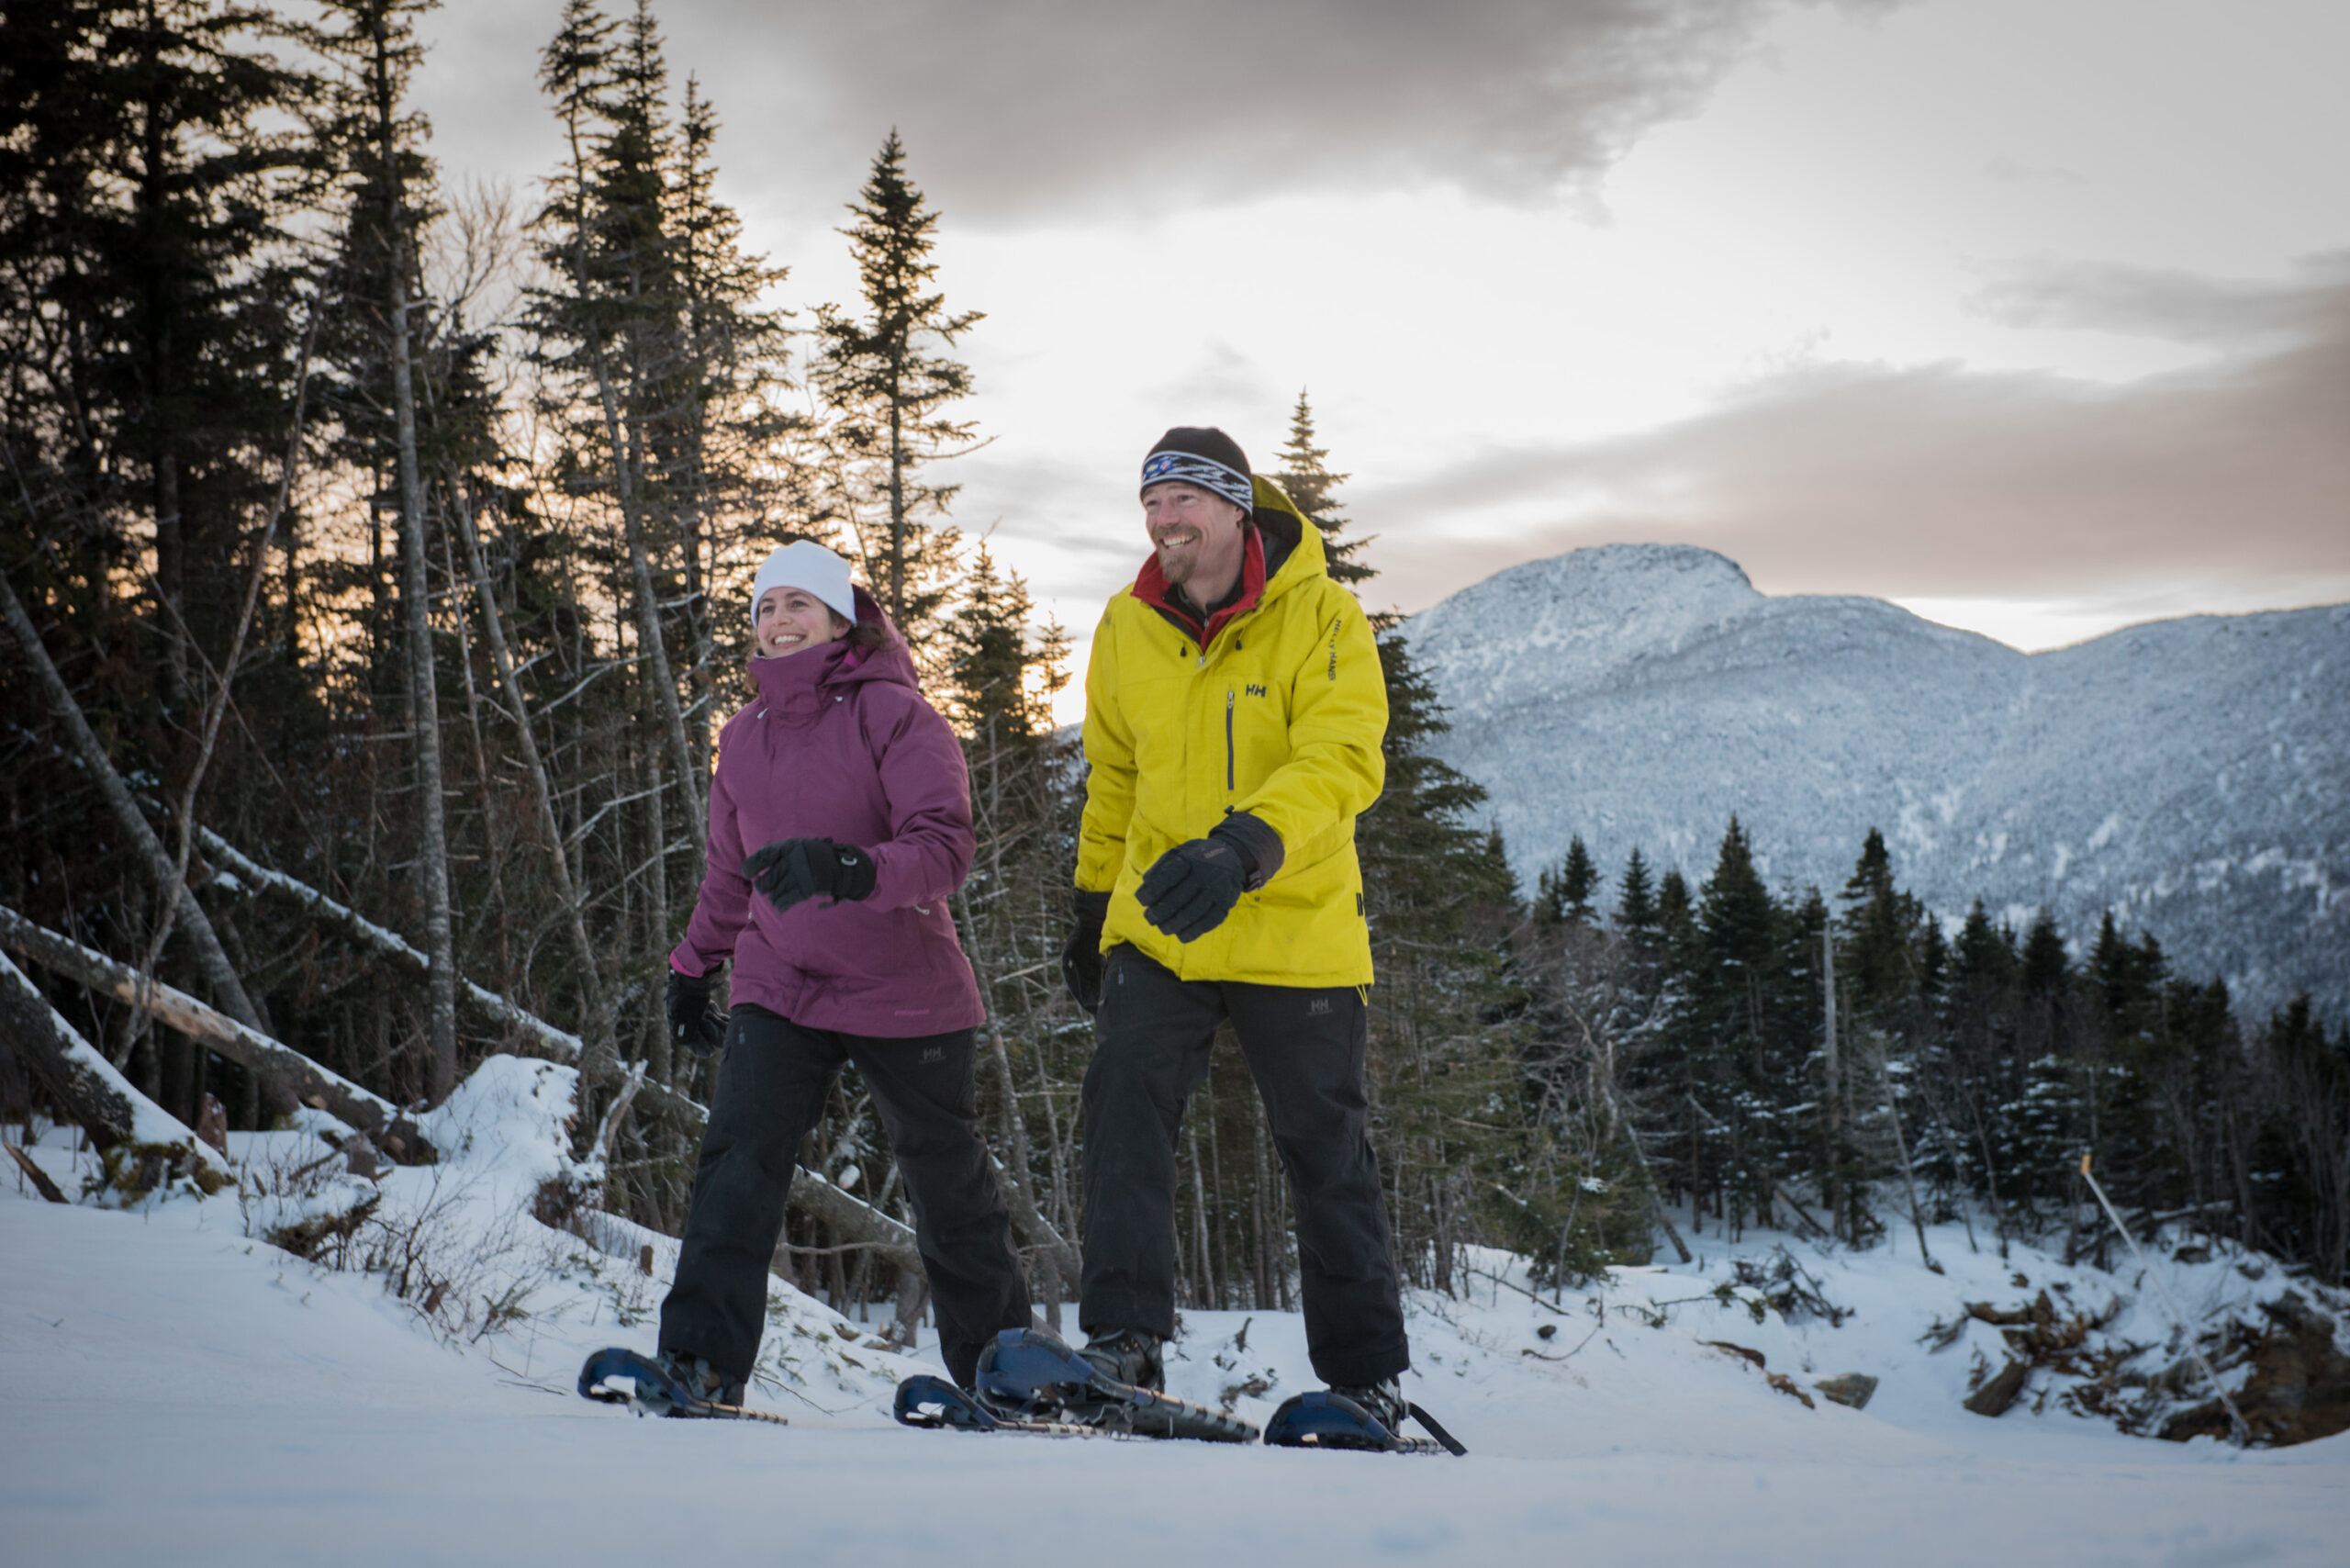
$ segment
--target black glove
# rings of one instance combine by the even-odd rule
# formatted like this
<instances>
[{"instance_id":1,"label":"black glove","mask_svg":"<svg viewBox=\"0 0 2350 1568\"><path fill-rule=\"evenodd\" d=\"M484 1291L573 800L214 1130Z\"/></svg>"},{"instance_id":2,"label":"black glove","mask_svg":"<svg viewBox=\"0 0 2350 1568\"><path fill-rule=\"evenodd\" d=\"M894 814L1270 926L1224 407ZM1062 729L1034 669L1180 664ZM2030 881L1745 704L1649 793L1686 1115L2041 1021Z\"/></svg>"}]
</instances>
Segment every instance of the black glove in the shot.
<instances>
[{"instance_id":1,"label":"black glove","mask_svg":"<svg viewBox=\"0 0 2350 1568\"><path fill-rule=\"evenodd\" d=\"M1245 813L1234 813L1203 838L1192 840L1168 850L1144 875L1138 891L1146 917L1154 926L1187 944L1211 932L1226 918L1241 892L1260 887L1281 859L1279 836L1259 820ZM1270 868L1265 865L1267 846L1271 850Z\"/></svg>"},{"instance_id":2,"label":"black glove","mask_svg":"<svg viewBox=\"0 0 2350 1568\"><path fill-rule=\"evenodd\" d=\"M860 901L869 897L875 889L877 874L871 857L860 848L823 838L792 838L768 844L745 858L741 871L778 911L786 911L820 893L834 901Z\"/></svg>"},{"instance_id":3,"label":"black glove","mask_svg":"<svg viewBox=\"0 0 2350 1568\"><path fill-rule=\"evenodd\" d=\"M1080 890L1073 894L1075 925L1064 947L1060 963L1066 988L1078 1005L1090 1014L1098 1012L1102 1002L1104 968L1100 945L1111 894Z\"/></svg>"},{"instance_id":4,"label":"black glove","mask_svg":"<svg viewBox=\"0 0 2350 1568\"><path fill-rule=\"evenodd\" d=\"M665 997L665 1008L672 1043L704 1058L715 1053L723 1042L727 1015L718 1011L712 999L713 982L710 977L690 977L670 969Z\"/></svg>"}]
</instances>

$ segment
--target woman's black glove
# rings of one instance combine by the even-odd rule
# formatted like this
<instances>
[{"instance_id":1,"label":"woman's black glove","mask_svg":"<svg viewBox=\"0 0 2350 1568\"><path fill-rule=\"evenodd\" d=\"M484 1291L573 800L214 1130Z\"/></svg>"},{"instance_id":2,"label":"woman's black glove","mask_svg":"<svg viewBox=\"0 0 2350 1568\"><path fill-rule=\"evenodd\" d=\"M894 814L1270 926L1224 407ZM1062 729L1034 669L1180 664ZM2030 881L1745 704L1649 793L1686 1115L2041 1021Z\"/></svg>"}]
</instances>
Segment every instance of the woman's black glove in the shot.
<instances>
[{"instance_id":1,"label":"woman's black glove","mask_svg":"<svg viewBox=\"0 0 2350 1568\"><path fill-rule=\"evenodd\" d=\"M1073 894L1075 925L1064 947L1060 963L1066 988L1078 1005L1090 1014L1098 1012L1102 1002L1104 969L1100 945L1111 894L1080 890Z\"/></svg>"},{"instance_id":2,"label":"woman's black glove","mask_svg":"<svg viewBox=\"0 0 2350 1568\"><path fill-rule=\"evenodd\" d=\"M742 872L778 911L787 911L820 893L836 902L864 900L873 893L878 874L870 856L857 846L840 844L827 838L795 838L772 842L752 854L743 862Z\"/></svg>"},{"instance_id":3,"label":"woman's black glove","mask_svg":"<svg viewBox=\"0 0 2350 1568\"><path fill-rule=\"evenodd\" d=\"M727 1019L713 1004L713 980L709 977L688 977L673 969L669 971L664 1003L672 1042L697 1056L706 1058L717 1052L723 1041Z\"/></svg>"},{"instance_id":4,"label":"woman's black glove","mask_svg":"<svg viewBox=\"0 0 2350 1568\"><path fill-rule=\"evenodd\" d=\"M1191 840L1166 852L1143 876L1138 893L1146 917L1155 927L1187 944L1211 932L1226 918L1241 892L1261 887L1282 861L1282 846L1276 832L1248 813L1232 813L1204 838Z\"/></svg>"}]
</instances>

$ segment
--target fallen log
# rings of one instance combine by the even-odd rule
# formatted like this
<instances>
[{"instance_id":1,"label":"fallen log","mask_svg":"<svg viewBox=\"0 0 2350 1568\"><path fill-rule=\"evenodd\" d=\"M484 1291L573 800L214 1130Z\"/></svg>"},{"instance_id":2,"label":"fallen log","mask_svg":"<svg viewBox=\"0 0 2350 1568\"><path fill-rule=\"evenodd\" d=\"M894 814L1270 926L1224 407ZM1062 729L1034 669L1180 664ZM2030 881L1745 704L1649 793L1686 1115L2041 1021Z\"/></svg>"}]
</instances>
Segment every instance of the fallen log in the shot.
<instances>
[{"instance_id":1,"label":"fallen log","mask_svg":"<svg viewBox=\"0 0 2350 1568\"><path fill-rule=\"evenodd\" d=\"M62 1115L81 1126L101 1153L121 1146L169 1155L207 1193L234 1179L218 1156L185 1125L139 1092L54 1009L33 981L9 959L0 955L0 1026L14 1051L47 1090Z\"/></svg>"},{"instance_id":2,"label":"fallen log","mask_svg":"<svg viewBox=\"0 0 2350 1568\"><path fill-rule=\"evenodd\" d=\"M252 885L292 901L331 924L362 945L420 974L429 971L428 956L398 935L317 889L253 860L210 829L197 829L208 857ZM788 1206L822 1223L846 1241L873 1249L901 1268L921 1269L911 1228L803 1168L791 1185ZM556 1027L505 998L459 976L458 995L532 1041L550 1058L577 1066L587 1055L580 1036ZM639 1110L663 1116L687 1136L698 1140L707 1126L708 1111L692 1099L648 1079L634 1092ZM1026 1244L1055 1249L1057 1258L1075 1258L1075 1249L1035 1215ZM1062 1265L1074 1280L1073 1263Z\"/></svg>"},{"instance_id":3,"label":"fallen log","mask_svg":"<svg viewBox=\"0 0 2350 1568\"><path fill-rule=\"evenodd\" d=\"M288 899L337 926L354 940L419 975L428 975L431 968L429 957L395 932L375 923L316 888L253 860L208 828L197 828L209 857L258 887ZM580 1036L559 1029L498 994L459 975L456 983L459 997L485 1014L531 1037L554 1058L576 1063L584 1055Z\"/></svg>"},{"instance_id":4,"label":"fallen log","mask_svg":"<svg viewBox=\"0 0 2350 1568\"><path fill-rule=\"evenodd\" d=\"M320 1066L300 1053L158 980L142 986L134 969L0 905L0 945L82 985L144 1008L162 1022L283 1089L302 1103L330 1114L363 1134L395 1159L413 1164L431 1153L412 1125L405 1123L399 1107Z\"/></svg>"}]
</instances>

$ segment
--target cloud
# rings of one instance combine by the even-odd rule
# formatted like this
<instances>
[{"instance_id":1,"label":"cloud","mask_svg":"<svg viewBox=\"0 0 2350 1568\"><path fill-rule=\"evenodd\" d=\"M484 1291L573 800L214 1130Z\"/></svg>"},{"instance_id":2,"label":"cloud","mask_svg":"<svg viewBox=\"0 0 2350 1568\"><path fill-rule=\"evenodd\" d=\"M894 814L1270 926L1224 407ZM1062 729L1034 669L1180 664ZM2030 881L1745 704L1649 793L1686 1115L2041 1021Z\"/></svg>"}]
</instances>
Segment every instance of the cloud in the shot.
<instances>
[{"instance_id":1,"label":"cloud","mask_svg":"<svg viewBox=\"0 0 2350 1568\"><path fill-rule=\"evenodd\" d=\"M2321 330L2333 299L2329 279L2350 279L2350 257L2330 256L2305 262L2300 277L2287 280L2241 280L2106 263L2038 262L2011 268L1975 296L1975 308L2008 326L2108 331L2195 343L2240 344L2277 335Z\"/></svg>"},{"instance_id":2,"label":"cloud","mask_svg":"<svg viewBox=\"0 0 2350 1568\"><path fill-rule=\"evenodd\" d=\"M2266 342L2195 370L2109 388L2051 375L1839 364L1769 379L1704 416L1618 442L1492 453L1412 484L1362 492L1355 507L1366 527L1382 530L1389 580L1415 585L1415 610L1508 563L1612 539L1698 543L1734 556L1770 591L1840 591L1891 597L2107 597L2192 581L2276 599L2305 588L2309 603L2350 596L2350 263L2339 255L2311 265L2294 285L2255 288L2117 270L2043 277L2031 308L2085 321L2129 321L2186 336Z\"/></svg>"},{"instance_id":3,"label":"cloud","mask_svg":"<svg viewBox=\"0 0 2350 1568\"><path fill-rule=\"evenodd\" d=\"M674 75L697 73L728 127L720 152L733 173L763 160L762 179L814 185L833 204L892 126L904 135L915 176L963 224L1016 223L1070 208L1147 213L1305 186L1449 182L1489 195L1543 197L1584 189L1650 126L1691 113L1786 0L1200 0L1176 6L1136 0L864 0L858 5L775 6L771 0L699 0L658 8ZM517 48L518 7L453 6L435 21L435 73L468 76L476 85L435 111L475 145L499 123L547 118ZM479 76L486 51L512 60L516 79L493 93ZM543 46L557 17L548 3L529 47ZM1850 9L1885 9L1886 0L1826 0Z\"/></svg>"}]
</instances>

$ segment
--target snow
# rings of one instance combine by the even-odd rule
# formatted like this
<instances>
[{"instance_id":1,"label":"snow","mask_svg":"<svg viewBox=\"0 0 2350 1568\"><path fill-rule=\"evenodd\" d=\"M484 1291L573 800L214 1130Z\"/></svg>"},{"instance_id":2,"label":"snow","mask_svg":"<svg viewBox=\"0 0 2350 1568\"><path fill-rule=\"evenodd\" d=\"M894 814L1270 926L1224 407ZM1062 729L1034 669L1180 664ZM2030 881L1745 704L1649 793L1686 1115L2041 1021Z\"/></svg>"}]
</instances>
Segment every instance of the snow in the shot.
<instances>
[{"instance_id":1,"label":"snow","mask_svg":"<svg viewBox=\"0 0 2350 1568\"><path fill-rule=\"evenodd\" d=\"M1977 895L1991 911L2052 909L2075 946L2093 940L2103 911L2155 934L2185 979L2226 978L2236 1003L2255 1017L2307 989L2327 1018L2350 1017L2350 919L2335 892L2350 876L2350 606L2154 622L2032 655L1869 599L1762 595L1729 559L1695 547L1627 544L1591 547L1514 567L1452 596L1406 622L1405 635L1454 727L1433 749L1491 792L1489 812L1526 887L1580 835L1611 884L1636 846L1658 873L1675 866L1695 884L1711 873L1727 820L1737 812L1767 877L1791 890L1841 888L1872 825L1886 833L1898 880L1944 917L1961 917Z\"/></svg>"},{"instance_id":2,"label":"snow","mask_svg":"<svg viewBox=\"0 0 2350 1568\"><path fill-rule=\"evenodd\" d=\"M677 1561L1197 1563L1205 1561L1886 1564L2338 1562L2350 1502L2350 1435L2279 1451L2132 1439L2034 1395L1997 1421L1961 1409L1976 1349L1998 1360L1997 1330L1977 1322L1942 1351L1919 1337L1974 1300L2011 1306L2044 1288L2072 1305L2126 1304L2113 1335L2160 1343L2168 1321L2130 1264L2110 1274L1941 1226L1928 1236L1946 1275L1925 1271L1909 1238L1858 1254L1769 1234L1692 1236L1695 1264L1624 1270L1583 1291L1537 1292L1505 1254L1478 1253L1460 1296L1414 1293L1411 1394L1470 1444L1468 1460L1329 1454L1184 1443L963 1436L898 1428L885 1412L896 1378L923 1366L778 1282L752 1402L789 1416L789 1428L642 1419L576 1398L571 1381L586 1350L609 1342L649 1347L675 1245L614 1218L586 1224L597 1245L530 1217L541 1182L584 1178L565 1151L572 1070L501 1057L484 1066L425 1126L445 1162L370 1182L337 1173L297 1175L324 1147L301 1130L232 1137L240 1190L149 1199L130 1210L41 1204L20 1180L0 1185L0 1559L14 1562L649 1563ZM1189 1312L1169 1363L1172 1390L1261 1420L1286 1394L1313 1385L1295 1315ZM374 1273L308 1263L258 1238L270 1226L370 1194L411 1276L405 1300ZM2206 1262L2157 1261L2188 1311L2243 1310L2288 1286L2255 1260L2218 1248ZM1781 1316L1732 1271L1785 1258L1845 1316ZM1866 1410L1797 1404L1741 1355L1706 1341L1757 1351L1797 1389L1845 1371L1882 1379ZM28 1151L71 1193L93 1163L53 1128ZM454 1282L428 1316L422 1280Z\"/></svg>"}]
</instances>

